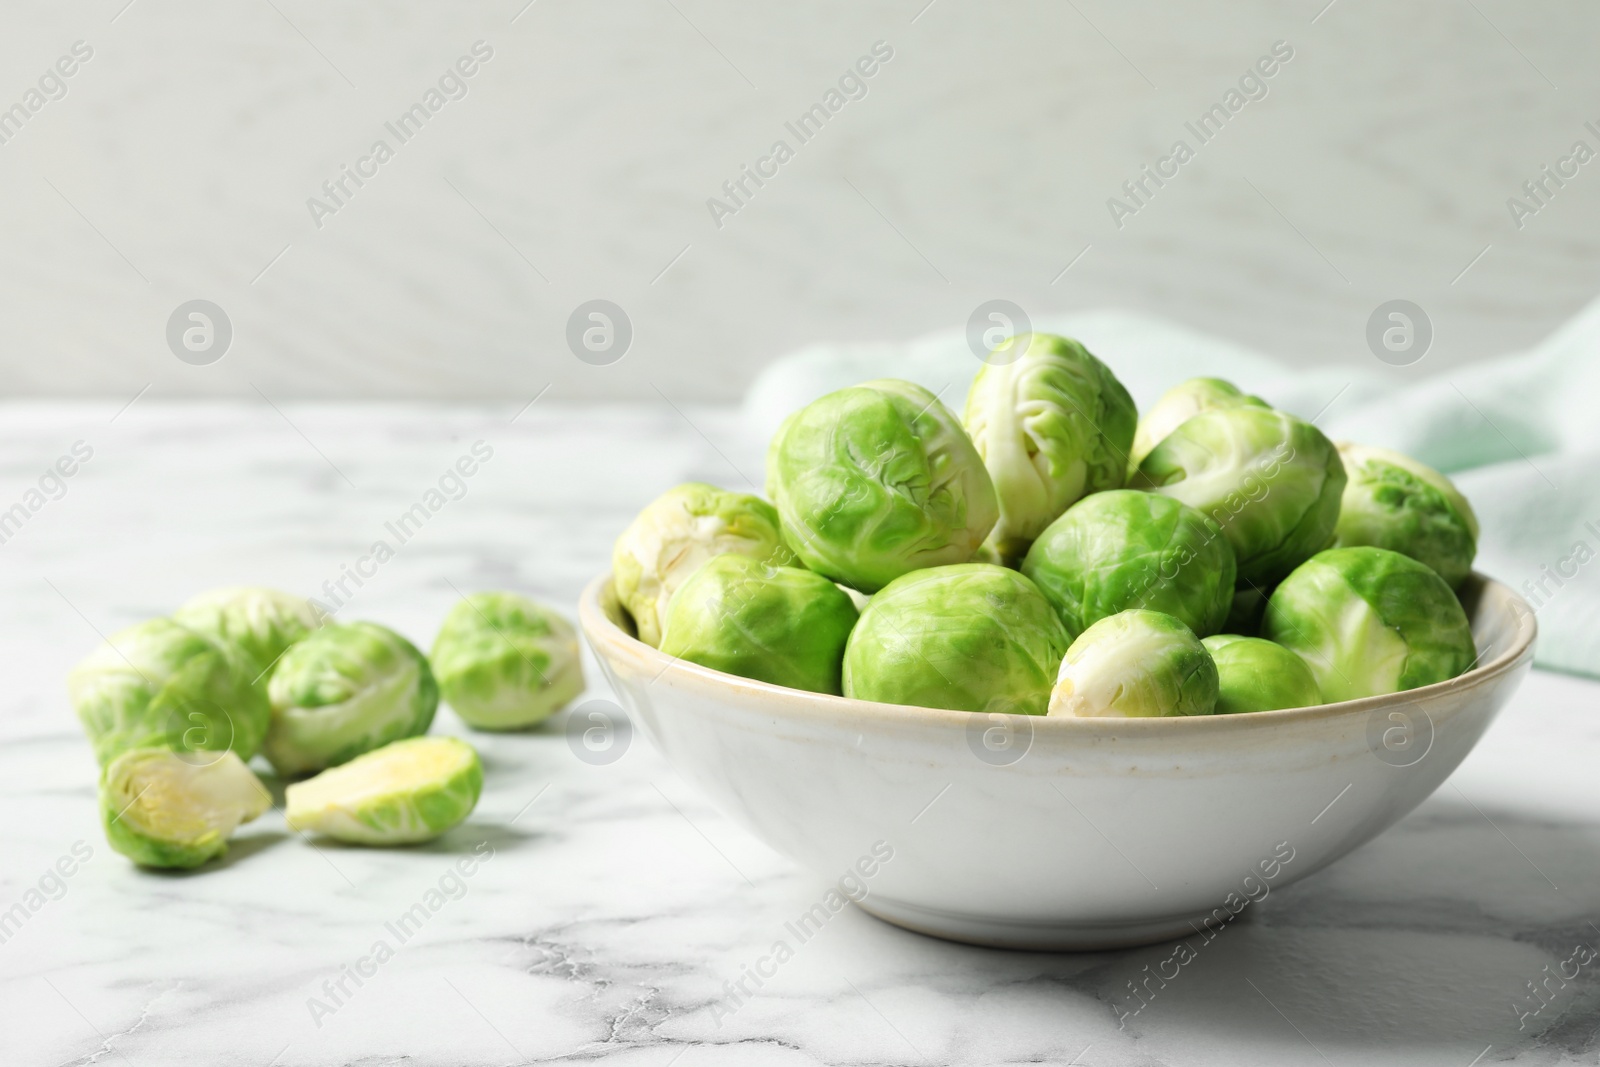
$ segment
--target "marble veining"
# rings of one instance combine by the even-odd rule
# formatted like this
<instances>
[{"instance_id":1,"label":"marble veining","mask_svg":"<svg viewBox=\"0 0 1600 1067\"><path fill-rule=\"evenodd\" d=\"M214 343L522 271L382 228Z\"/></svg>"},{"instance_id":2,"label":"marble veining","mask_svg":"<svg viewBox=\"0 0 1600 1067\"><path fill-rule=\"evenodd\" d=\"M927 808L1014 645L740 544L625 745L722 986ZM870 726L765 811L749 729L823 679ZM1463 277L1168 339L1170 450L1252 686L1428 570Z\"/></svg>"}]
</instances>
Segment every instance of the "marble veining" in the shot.
<instances>
[{"instance_id":1,"label":"marble veining","mask_svg":"<svg viewBox=\"0 0 1600 1067\"><path fill-rule=\"evenodd\" d=\"M442 710L435 729L471 737L486 759L485 798L468 823L432 846L384 852L309 843L286 831L278 809L242 831L224 862L192 874L141 873L104 845L96 820L93 760L64 700L63 674L104 632L163 611L208 585L250 580L316 596L466 449L485 441L494 455L339 611L391 624L425 647L459 591L501 586L545 598L571 612L582 582L605 566L614 532L657 491L691 476L735 486L761 466L732 409L537 405L510 421L526 397L501 407L180 404L145 399L118 416L119 403L8 404L0 417L0 501L20 500L47 464L82 440L94 456L0 546L6 685L0 709L0 1064L503 1065L571 1060L657 1067L731 1064L1198 1065L1593 1063L1600 1048L1600 962L1573 964L1575 947L1600 947L1600 730L1591 716L1600 684L1536 671L1478 749L1438 793L1389 832L1309 880L1276 890L1173 967L1174 944L1095 955L1011 953L950 944L900 931L847 906L803 942L786 925L828 889L719 814L636 735L620 760L599 766L577 759L561 720L528 735L478 735ZM758 983L748 977L781 940L791 949ZM589 700L609 697L591 661Z\"/></svg>"}]
</instances>

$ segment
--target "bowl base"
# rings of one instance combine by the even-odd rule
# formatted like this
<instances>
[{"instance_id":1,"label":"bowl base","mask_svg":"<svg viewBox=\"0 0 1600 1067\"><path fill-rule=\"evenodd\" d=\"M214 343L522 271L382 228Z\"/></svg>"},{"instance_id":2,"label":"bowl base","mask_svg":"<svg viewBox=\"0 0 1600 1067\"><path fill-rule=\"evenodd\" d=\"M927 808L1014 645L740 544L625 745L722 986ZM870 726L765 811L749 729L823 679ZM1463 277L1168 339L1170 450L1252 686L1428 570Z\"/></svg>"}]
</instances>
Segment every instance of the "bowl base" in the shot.
<instances>
[{"instance_id":1,"label":"bowl base","mask_svg":"<svg viewBox=\"0 0 1600 1067\"><path fill-rule=\"evenodd\" d=\"M1210 914L1124 922L1070 922L999 920L975 915L943 911L891 900L876 894L855 903L865 911L883 921L925 935L986 947L1040 951L1098 951L1136 947L1170 941L1202 932L1202 920L1215 921Z\"/></svg>"}]
</instances>

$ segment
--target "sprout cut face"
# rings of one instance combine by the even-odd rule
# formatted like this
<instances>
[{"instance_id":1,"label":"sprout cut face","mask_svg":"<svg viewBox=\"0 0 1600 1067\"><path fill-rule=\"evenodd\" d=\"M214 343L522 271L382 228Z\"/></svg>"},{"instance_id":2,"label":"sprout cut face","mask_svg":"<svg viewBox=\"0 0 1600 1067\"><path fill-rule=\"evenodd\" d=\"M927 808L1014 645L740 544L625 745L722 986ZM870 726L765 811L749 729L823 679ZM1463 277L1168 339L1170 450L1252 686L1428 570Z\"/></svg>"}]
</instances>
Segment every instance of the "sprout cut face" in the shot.
<instances>
[{"instance_id":1,"label":"sprout cut face","mask_svg":"<svg viewBox=\"0 0 1600 1067\"><path fill-rule=\"evenodd\" d=\"M679 585L708 560L724 554L736 554L774 565L791 565L796 559L781 535L778 514L772 505L754 496L726 491L700 483L685 483L662 495L644 509L616 541L613 552L613 578L618 599L634 619L640 640L656 648L660 642L671 597Z\"/></svg>"},{"instance_id":2,"label":"sprout cut face","mask_svg":"<svg viewBox=\"0 0 1600 1067\"><path fill-rule=\"evenodd\" d=\"M317 833L348 844L379 846L417 843L435 839L465 819L480 798L483 777L480 759L471 745L451 737L418 737L387 745L301 783L289 785L286 797L286 821L293 830Z\"/></svg>"},{"instance_id":3,"label":"sprout cut face","mask_svg":"<svg viewBox=\"0 0 1600 1067\"><path fill-rule=\"evenodd\" d=\"M266 698L253 684L252 660L231 642L202 634L163 617L121 630L73 669L68 678L69 696L103 766L121 752L145 746L183 751L235 751L246 760L257 751L267 730L270 714Z\"/></svg>"},{"instance_id":4,"label":"sprout cut face","mask_svg":"<svg viewBox=\"0 0 1600 1067\"><path fill-rule=\"evenodd\" d=\"M850 636L845 655L844 696L886 703L988 713L1044 715L1055 671L1068 644L1067 634L1049 603L1029 579L1014 571L988 564L966 564L919 570L896 580L872 598Z\"/></svg>"},{"instance_id":5,"label":"sprout cut face","mask_svg":"<svg viewBox=\"0 0 1600 1067\"><path fill-rule=\"evenodd\" d=\"M1232 603L1236 570L1233 549L1218 526L1200 512L1169 496L1128 490L1115 490L1090 495L1070 508L1035 541L1021 568L1031 578L1057 611L1070 637L1076 637L1093 623L1133 607L1169 613L1201 636L1220 629Z\"/></svg>"},{"instance_id":6,"label":"sprout cut face","mask_svg":"<svg viewBox=\"0 0 1600 1067\"><path fill-rule=\"evenodd\" d=\"M1179 425L1201 412L1221 408L1238 406L1269 407L1261 398L1244 394L1230 382L1219 378L1197 377L1183 382L1164 393L1150 409L1139 419L1130 454L1130 471L1135 470L1146 456Z\"/></svg>"},{"instance_id":7,"label":"sprout cut face","mask_svg":"<svg viewBox=\"0 0 1600 1067\"><path fill-rule=\"evenodd\" d=\"M538 724L583 692L584 684L576 630L554 610L513 593L491 592L468 595L447 614L432 650L430 663L444 698L464 721L475 728L489 730L521 729Z\"/></svg>"},{"instance_id":8,"label":"sprout cut face","mask_svg":"<svg viewBox=\"0 0 1600 1067\"><path fill-rule=\"evenodd\" d=\"M1400 453L1369 446L1342 444L1339 449L1349 480L1343 492L1333 547L1375 546L1402 553L1431 567L1453 588L1459 586L1471 571L1479 532L1477 519L1468 501L1443 474Z\"/></svg>"},{"instance_id":9,"label":"sprout cut face","mask_svg":"<svg viewBox=\"0 0 1600 1067\"><path fill-rule=\"evenodd\" d=\"M1049 715L1069 717L1139 717L1207 715L1215 712L1219 693L1217 668L1202 642L1179 620L1161 612L1134 609L1100 620L1083 632L1072 644L1061 663L1057 680L1049 699Z\"/></svg>"},{"instance_id":10,"label":"sprout cut face","mask_svg":"<svg viewBox=\"0 0 1600 1067\"><path fill-rule=\"evenodd\" d=\"M308 599L266 588L234 587L212 590L193 597L174 613L174 620L192 629L230 641L242 649L251 660L254 670L253 678L264 688L267 674L286 649L322 625L322 617Z\"/></svg>"},{"instance_id":11,"label":"sprout cut face","mask_svg":"<svg viewBox=\"0 0 1600 1067\"><path fill-rule=\"evenodd\" d=\"M1217 668L1219 684L1218 714L1255 712L1314 706L1323 703L1317 683L1308 666L1299 656L1280 645L1263 639L1232 634L1219 634L1204 639L1202 643L1211 654Z\"/></svg>"},{"instance_id":12,"label":"sprout cut face","mask_svg":"<svg viewBox=\"0 0 1600 1067\"><path fill-rule=\"evenodd\" d=\"M280 775L293 776L337 765L391 742L425 733L432 721L438 704L438 688L427 660L404 637L372 622L325 626L288 650L272 673L268 689L273 712L263 751Z\"/></svg>"},{"instance_id":13,"label":"sprout cut face","mask_svg":"<svg viewBox=\"0 0 1600 1067\"><path fill-rule=\"evenodd\" d=\"M1008 361L985 361L968 392L963 422L991 477L998 498L999 518L989 538L999 561L1009 564L1021 559L1033 541L1056 517L1085 495L1123 486L1136 417L1134 402L1113 373L1077 341L1053 335L1034 333L1011 338L1001 344L1011 357Z\"/></svg>"},{"instance_id":14,"label":"sprout cut face","mask_svg":"<svg viewBox=\"0 0 1600 1067\"><path fill-rule=\"evenodd\" d=\"M994 525L999 512L994 487L979 455L957 419L928 390L905 381L879 380L826 395L787 418L774 437L767 456L767 487L778 508L787 541L810 570L871 594L907 572L970 560Z\"/></svg>"},{"instance_id":15,"label":"sprout cut face","mask_svg":"<svg viewBox=\"0 0 1600 1067\"><path fill-rule=\"evenodd\" d=\"M1310 668L1324 700L1334 702L1403 691L1455 677L1472 667L1477 655L1467 617L1451 589L1433 569L1397 552L1371 547L1329 549L1313 557L1282 582L1268 601L1262 635L1298 654Z\"/></svg>"},{"instance_id":16,"label":"sprout cut face","mask_svg":"<svg viewBox=\"0 0 1600 1067\"><path fill-rule=\"evenodd\" d=\"M1334 445L1313 425L1276 410L1246 405L1209 410L1184 421L1153 449L1141 464L1135 484L1176 498L1198 509L1220 526L1235 550L1239 579L1262 587L1278 580L1330 542L1347 478Z\"/></svg>"},{"instance_id":17,"label":"sprout cut face","mask_svg":"<svg viewBox=\"0 0 1600 1067\"><path fill-rule=\"evenodd\" d=\"M191 869L225 853L228 839L239 825L255 819L271 806L271 796L262 784L234 753L180 753L158 748L141 748L123 752L104 769L100 789L100 807L105 834L112 848L145 867Z\"/></svg>"},{"instance_id":18,"label":"sprout cut face","mask_svg":"<svg viewBox=\"0 0 1600 1067\"><path fill-rule=\"evenodd\" d=\"M743 557L722 556L705 563L674 595L661 648L664 653L716 670L792 688L840 695L842 664L847 639L859 615L851 597L824 576L797 568L771 567Z\"/></svg>"}]
</instances>

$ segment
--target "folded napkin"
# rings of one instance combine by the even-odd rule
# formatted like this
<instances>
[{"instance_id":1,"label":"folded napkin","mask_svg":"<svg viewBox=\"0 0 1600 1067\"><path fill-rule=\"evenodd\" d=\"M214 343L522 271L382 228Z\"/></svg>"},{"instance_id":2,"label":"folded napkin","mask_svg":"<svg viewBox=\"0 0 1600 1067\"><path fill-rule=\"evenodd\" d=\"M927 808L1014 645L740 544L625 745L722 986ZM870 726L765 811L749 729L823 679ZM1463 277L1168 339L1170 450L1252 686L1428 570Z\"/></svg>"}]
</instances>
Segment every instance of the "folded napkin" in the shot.
<instances>
[{"instance_id":1,"label":"folded napkin","mask_svg":"<svg viewBox=\"0 0 1600 1067\"><path fill-rule=\"evenodd\" d=\"M1174 383L1199 375L1219 376L1285 410L1315 421L1331 438L1393 448L1447 473L1472 503L1482 526L1476 568L1516 588L1536 610L1541 630L1535 662L1545 667L1600 677L1600 305L1599 300L1535 348L1397 388L1375 373L1348 368L1296 370L1262 353L1151 317L1108 310L1040 318L1033 328L1077 338L1110 365L1143 411ZM830 391L881 376L910 379L932 390L957 413L979 364L961 332L945 332L903 343L817 345L778 360L763 371L746 395L742 415L751 434L765 441L786 414Z\"/></svg>"}]
</instances>

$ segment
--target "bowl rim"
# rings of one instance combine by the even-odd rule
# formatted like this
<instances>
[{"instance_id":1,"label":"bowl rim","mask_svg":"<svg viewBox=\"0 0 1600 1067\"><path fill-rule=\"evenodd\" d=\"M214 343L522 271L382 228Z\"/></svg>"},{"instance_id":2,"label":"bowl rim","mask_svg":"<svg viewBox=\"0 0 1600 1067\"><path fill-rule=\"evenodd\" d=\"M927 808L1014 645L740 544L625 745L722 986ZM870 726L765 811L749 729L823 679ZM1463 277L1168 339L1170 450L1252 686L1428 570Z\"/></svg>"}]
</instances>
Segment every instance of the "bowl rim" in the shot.
<instances>
[{"instance_id":1,"label":"bowl rim","mask_svg":"<svg viewBox=\"0 0 1600 1067\"><path fill-rule=\"evenodd\" d=\"M1510 587L1474 570L1469 579L1481 583L1480 599L1495 589L1516 621L1516 635L1498 655L1456 677L1411 690L1301 708L1233 714L1135 718L1014 715L1029 720L1033 734L1092 735L1126 735L1128 731L1205 733L1260 728L1281 729L1289 724L1372 714L1373 710L1408 706L1450 694L1478 688L1521 667L1531 657L1538 630L1534 610ZM609 664L612 658L601 647L633 657L653 669L651 685L667 676L676 684L713 691L721 700L743 698L762 701L764 710L782 708L792 714L823 718L847 715L863 723L965 727L975 712L885 703L794 689L717 671L668 655L630 635L609 618L600 598L613 584L613 572L605 571L588 582L579 601L580 627L598 656Z\"/></svg>"}]
</instances>

